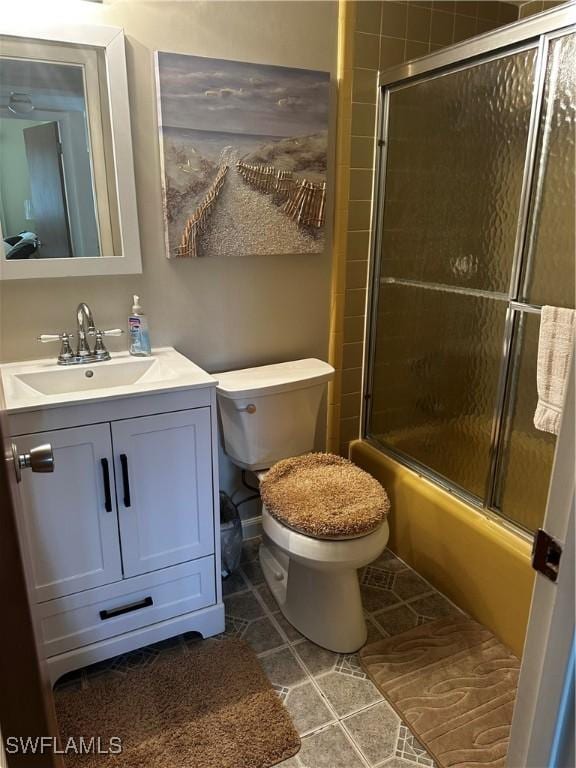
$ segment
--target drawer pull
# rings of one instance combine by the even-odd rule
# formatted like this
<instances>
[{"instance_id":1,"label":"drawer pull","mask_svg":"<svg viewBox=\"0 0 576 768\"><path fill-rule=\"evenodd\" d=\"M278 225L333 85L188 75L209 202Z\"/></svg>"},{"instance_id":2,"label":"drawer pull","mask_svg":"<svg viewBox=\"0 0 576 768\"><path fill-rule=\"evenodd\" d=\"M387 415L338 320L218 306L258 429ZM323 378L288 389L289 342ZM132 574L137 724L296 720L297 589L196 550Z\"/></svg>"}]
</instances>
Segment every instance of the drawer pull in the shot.
<instances>
[{"instance_id":1,"label":"drawer pull","mask_svg":"<svg viewBox=\"0 0 576 768\"><path fill-rule=\"evenodd\" d=\"M106 458L102 458L101 463L103 478L105 498L104 504L106 512L112 512L111 490L110 485L110 479L108 461Z\"/></svg>"},{"instance_id":2,"label":"drawer pull","mask_svg":"<svg viewBox=\"0 0 576 768\"><path fill-rule=\"evenodd\" d=\"M106 620L153 605L153 600L151 596L149 596L140 601L113 609L107 610L103 610L99 613L101 620Z\"/></svg>"},{"instance_id":3,"label":"drawer pull","mask_svg":"<svg viewBox=\"0 0 576 768\"><path fill-rule=\"evenodd\" d=\"M131 506L130 485L129 481L128 464L127 454L120 454L120 458L122 473L123 484L124 494L124 506L128 508Z\"/></svg>"}]
</instances>

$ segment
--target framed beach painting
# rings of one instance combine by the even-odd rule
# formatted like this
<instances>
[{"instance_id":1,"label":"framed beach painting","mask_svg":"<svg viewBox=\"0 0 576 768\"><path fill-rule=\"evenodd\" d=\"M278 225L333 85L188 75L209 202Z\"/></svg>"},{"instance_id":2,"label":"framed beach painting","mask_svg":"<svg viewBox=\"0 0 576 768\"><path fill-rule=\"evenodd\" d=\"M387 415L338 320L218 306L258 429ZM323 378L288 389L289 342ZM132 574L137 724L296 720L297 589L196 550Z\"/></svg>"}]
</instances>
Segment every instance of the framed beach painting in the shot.
<instances>
[{"instance_id":1,"label":"framed beach painting","mask_svg":"<svg viewBox=\"0 0 576 768\"><path fill-rule=\"evenodd\" d=\"M327 149L330 75L326 72L224 60L181 54L156 52L156 66L166 250L168 258L215 256L287 254L323 252L325 243Z\"/></svg>"}]
</instances>

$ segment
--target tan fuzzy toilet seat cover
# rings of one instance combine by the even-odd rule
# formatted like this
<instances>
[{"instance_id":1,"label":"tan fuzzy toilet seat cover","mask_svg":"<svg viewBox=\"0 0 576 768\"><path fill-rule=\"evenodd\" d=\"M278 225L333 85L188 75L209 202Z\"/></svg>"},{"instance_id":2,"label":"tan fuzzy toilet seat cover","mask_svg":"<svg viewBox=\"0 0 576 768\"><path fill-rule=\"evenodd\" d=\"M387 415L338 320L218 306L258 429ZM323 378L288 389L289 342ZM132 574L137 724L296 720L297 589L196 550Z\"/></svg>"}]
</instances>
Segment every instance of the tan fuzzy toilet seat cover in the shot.
<instances>
[{"instance_id":1,"label":"tan fuzzy toilet seat cover","mask_svg":"<svg viewBox=\"0 0 576 768\"><path fill-rule=\"evenodd\" d=\"M367 534L376 529L389 511L389 499L384 489L377 480L345 458L327 453L311 453L277 462L262 478L260 484L261 497L268 511L278 520L292 529L316 538L348 538Z\"/></svg>"}]
</instances>

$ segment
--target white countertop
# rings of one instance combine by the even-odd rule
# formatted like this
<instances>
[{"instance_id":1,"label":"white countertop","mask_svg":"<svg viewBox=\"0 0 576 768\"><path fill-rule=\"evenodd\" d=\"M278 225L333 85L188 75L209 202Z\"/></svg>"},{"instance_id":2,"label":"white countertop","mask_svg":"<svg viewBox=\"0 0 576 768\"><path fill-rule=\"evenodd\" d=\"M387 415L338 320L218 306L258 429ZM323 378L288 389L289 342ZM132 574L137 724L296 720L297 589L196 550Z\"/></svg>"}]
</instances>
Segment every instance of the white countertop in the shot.
<instances>
[{"instance_id":1,"label":"white countertop","mask_svg":"<svg viewBox=\"0 0 576 768\"><path fill-rule=\"evenodd\" d=\"M151 357L134 357L127 352L111 353L112 359L108 361L68 366L58 365L55 358L4 364L0 365L0 371L8 413L13 413L90 402L94 402L180 390L213 387L218 383L216 379L171 347L153 348Z\"/></svg>"}]
</instances>

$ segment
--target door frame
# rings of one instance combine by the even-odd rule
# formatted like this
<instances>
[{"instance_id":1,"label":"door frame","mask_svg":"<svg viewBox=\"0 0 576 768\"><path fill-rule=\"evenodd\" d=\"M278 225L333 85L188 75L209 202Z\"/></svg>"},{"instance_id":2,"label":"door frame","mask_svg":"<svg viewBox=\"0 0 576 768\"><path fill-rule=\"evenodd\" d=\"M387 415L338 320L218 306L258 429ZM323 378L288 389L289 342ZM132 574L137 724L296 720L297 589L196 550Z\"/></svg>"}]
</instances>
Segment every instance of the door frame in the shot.
<instances>
[{"instance_id":1,"label":"door frame","mask_svg":"<svg viewBox=\"0 0 576 768\"><path fill-rule=\"evenodd\" d=\"M38 184L38 179L34 179L30 157L31 143L28 139L32 134L48 130L45 126L50 126L55 142L54 148L58 173L58 179L62 205L64 230L66 240L70 258L75 256L71 234L71 228L69 198L69 194L66 183L60 123L57 119L29 127L22 130L29 176L30 190L33 210L35 209L34 202L34 197ZM66 258L59 255L44 257L45 258ZM42 240L38 248L42 248ZM35 230L38 224L35 220Z\"/></svg>"},{"instance_id":2,"label":"door frame","mask_svg":"<svg viewBox=\"0 0 576 768\"><path fill-rule=\"evenodd\" d=\"M507 765L511 768L541 768L545 766L560 768L562 751L567 747L566 738L575 737L571 727L570 698L574 703L574 688L570 691L570 681L574 673L569 669L573 650L575 610L574 560L575 554L575 505L576 493L575 466L576 462L575 447L576 438L575 373L573 364L570 373L562 421L557 445L543 528L563 547L557 583L552 582L545 575L537 574L534 589L511 734Z\"/></svg>"},{"instance_id":3,"label":"door frame","mask_svg":"<svg viewBox=\"0 0 576 768\"><path fill-rule=\"evenodd\" d=\"M57 740L58 732L53 696L46 665L40 651L39 634L31 608L28 568L19 541L17 518L22 512L11 450L2 389L0 380L0 444L4 460L0 462L0 497L3 501L0 517L0 589L4 615L9 617L8 631L0 631L0 729L5 743L9 736L51 737ZM63 758L49 751L42 754L5 754L6 768L64 768ZM2 757L0 743L0 762Z\"/></svg>"}]
</instances>

